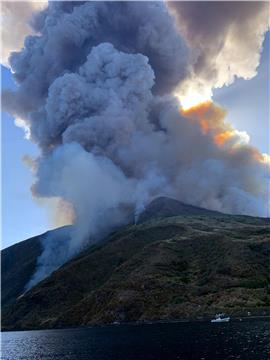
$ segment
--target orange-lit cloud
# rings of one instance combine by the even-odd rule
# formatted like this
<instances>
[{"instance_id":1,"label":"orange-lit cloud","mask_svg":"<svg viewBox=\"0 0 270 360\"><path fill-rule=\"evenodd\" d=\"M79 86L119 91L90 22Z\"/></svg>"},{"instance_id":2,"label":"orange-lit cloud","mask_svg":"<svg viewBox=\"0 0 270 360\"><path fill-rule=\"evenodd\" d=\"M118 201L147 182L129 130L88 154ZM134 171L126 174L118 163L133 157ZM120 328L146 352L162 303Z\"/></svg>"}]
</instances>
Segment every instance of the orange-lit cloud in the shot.
<instances>
[{"instance_id":1,"label":"orange-lit cloud","mask_svg":"<svg viewBox=\"0 0 270 360\"><path fill-rule=\"evenodd\" d=\"M200 125L201 129L202 135L207 135L218 148L224 148L224 149L228 155L242 163L246 160L248 162L260 163L266 166L270 166L270 158L268 154L263 154L257 149L249 144L249 137L247 133L236 130L230 124L225 122L226 113L227 113L225 109L210 101L201 103L188 109L180 109L181 115Z\"/></svg>"},{"instance_id":2,"label":"orange-lit cloud","mask_svg":"<svg viewBox=\"0 0 270 360\"><path fill-rule=\"evenodd\" d=\"M234 131L228 130L223 132L222 132L215 135L214 137L214 141L216 144L217 145L221 146L230 139L234 137Z\"/></svg>"},{"instance_id":3,"label":"orange-lit cloud","mask_svg":"<svg viewBox=\"0 0 270 360\"><path fill-rule=\"evenodd\" d=\"M225 121L227 110L210 101L206 101L208 102L201 103L187 109L180 109L180 114L191 121L200 125L202 134L210 136L214 144L220 147L226 146L227 150L231 150L236 147L243 146L247 146L252 149L251 153L251 157L259 161L266 161L266 156L261 154L258 150L248 145L249 141L249 135L245 132L236 130L228 123Z\"/></svg>"},{"instance_id":4,"label":"orange-lit cloud","mask_svg":"<svg viewBox=\"0 0 270 360\"><path fill-rule=\"evenodd\" d=\"M206 102L198 104L187 109L180 109L181 115L189 119L198 123L201 127L203 134L208 134L209 132L213 132L215 136L221 133L227 133L232 130L226 128L230 125L225 125L224 121L227 111L223 108L215 104L211 101L206 101Z\"/></svg>"}]
</instances>

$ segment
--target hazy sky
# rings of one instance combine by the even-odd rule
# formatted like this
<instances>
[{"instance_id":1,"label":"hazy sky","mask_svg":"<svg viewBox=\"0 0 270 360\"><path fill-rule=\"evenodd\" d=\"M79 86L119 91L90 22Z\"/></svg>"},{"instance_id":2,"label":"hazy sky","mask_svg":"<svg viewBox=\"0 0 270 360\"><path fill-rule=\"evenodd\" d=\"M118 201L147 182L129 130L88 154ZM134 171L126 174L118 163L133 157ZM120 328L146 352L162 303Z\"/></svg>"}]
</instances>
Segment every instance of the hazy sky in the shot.
<instances>
[{"instance_id":1,"label":"hazy sky","mask_svg":"<svg viewBox=\"0 0 270 360\"><path fill-rule=\"evenodd\" d=\"M270 153L269 132L269 103L270 85L269 81L270 61L270 37L268 32L265 38L263 52L257 76L248 81L241 79L239 79L229 86L214 91L214 100L229 110L227 120L239 130L245 131L249 134L251 144L259 148L261 152Z\"/></svg>"},{"instance_id":2,"label":"hazy sky","mask_svg":"<svg viewBox=\"0 0 270 360\"><path fill-rule=\"evenodd\" d=\"M36 156L38 152L37 146L25 139L23 130L14 125L13 119L5 113L2 113L2 229L2 247L6 247L17 242L46 231L52 226L48 218L48 214L45 207L32 198L30 188L34 180L30 170L22 160L24 155ZM251 80L247 81L243 80L236 80L233 85L215 91L214 96L214 100L228 109L228 121L232 123L235 128L246 131L250 137L251 144L259 148L261 152L269 153L269 66L270 60L269 51L269 33L264 43L264 48L260 65L257 76ZM10 71L6 68L2 67L2 88L10 88L14 86Z\"/></svg>"}]
</instances>

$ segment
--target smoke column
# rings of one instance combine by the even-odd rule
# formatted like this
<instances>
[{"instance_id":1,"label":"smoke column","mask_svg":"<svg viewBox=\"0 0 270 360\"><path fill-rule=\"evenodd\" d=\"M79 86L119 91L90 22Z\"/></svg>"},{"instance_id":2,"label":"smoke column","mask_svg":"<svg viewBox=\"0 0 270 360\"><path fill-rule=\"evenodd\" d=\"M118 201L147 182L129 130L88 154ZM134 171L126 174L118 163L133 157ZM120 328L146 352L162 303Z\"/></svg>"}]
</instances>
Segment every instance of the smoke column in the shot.
<instances>
[{"instance_id":1,"label":"smoke column","mask_svg":"<svg viewBox=\"0 0 270 360\"><path fill-rule=\"evenodd\" d=\"M38 262L39 267L28 287L32 286L77 253L88 244L98 241L113 229L128 222L141 211L150 200L157 196L170 196L191 204L229 213L267 216L269 211L268 197L269 183L269 159L248 145L247 135L239 132L225 123L226 111L209 102L188 110L180 109L179 100L174 95L177 89L189 79L194 65L194 50L181 34L178 23L170 13L165 2L52 2L32 20L33 29L38 35L27 36L22 51L11 53L10 62L18 87L16 91L3 93L4 107L16 117L22 119L30 137L40 148L40 157L35 159L36 181L32 189L35 196L42 198L61 198L72 206L75 216L75 222L66 241L44 242L44 251Z\"/></svg>"}]
</instances>

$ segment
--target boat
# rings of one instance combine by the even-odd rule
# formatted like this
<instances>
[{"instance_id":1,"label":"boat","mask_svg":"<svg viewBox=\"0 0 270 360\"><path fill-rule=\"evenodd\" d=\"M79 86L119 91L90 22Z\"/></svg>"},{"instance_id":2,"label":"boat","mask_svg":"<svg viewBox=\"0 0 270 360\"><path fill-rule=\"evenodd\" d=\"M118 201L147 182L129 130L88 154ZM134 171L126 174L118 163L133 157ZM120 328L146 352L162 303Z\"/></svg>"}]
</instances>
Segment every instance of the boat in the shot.
<instances>
[{"instance_id":1,"label":"boat","mask_svg":"<svg viewBox=\"0 0 270 360\"><path fill-rule=\"evenodd\" d=\"M230 317L225 317L225 314L221 313L220 314L216 314L214 319L211 320L212 323L227 322L231 321L230 320Z\"/></svg>"}]
</instances>

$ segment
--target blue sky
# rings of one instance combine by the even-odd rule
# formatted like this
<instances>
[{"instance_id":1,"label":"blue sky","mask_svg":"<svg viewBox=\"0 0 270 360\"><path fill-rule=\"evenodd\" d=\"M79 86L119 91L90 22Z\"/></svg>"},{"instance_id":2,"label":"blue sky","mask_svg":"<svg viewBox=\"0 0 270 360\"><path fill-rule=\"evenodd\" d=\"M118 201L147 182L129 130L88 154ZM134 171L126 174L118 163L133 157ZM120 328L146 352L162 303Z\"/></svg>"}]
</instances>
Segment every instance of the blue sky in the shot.
<instances>
[{"instance_id":1,"label":"blue sky","mask_svg":"<svg viewBox=\"0 0 270 360\"><path fill-rule=\"evenodd\" d=\"M2 113L2 248L9 246L17 242L46 231L52 227L49 220L46 208L33 199L31 193L30 188L34 180L33 175L27 166L22 162L23 155L38 156L38 149L34 144L24 138L24 133L22 129L15 126L12 117L5 113ZM269 70L270 57L269 33L264 43L264 48L260 65L258 69L258 75L254 78L248 81L238 79L231 86L216 90L214 93L214 100L224 107L228 109L228 121L233 124L236 129L245 131L249 134L252 144L257 147L263 152L270 153L269 144ZM11 88L15 86L12 80L11 74L9 70L2 66L2 88Z\"/></svg>"},{"instance_id":2,"label":"blue sky","mask_svg":"<svg viewBox=\"0 0 270 360\"><path fill-rule=\"evenodd\" d=\"M46 209L38 204L32 197L30 189L34 179L32 173L22 160L24 154L35 156L39 153L37 147L31 142L25 139L23 130L14 125L13 118L6 113L2 112L2 140L1 144L2 148L2 248L6 247L12 244L43 232L47 231L50 226ZM15 86L9 70L2 66L2 88L11 88Z\"/></svg>"}]
</instances>

